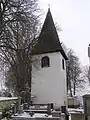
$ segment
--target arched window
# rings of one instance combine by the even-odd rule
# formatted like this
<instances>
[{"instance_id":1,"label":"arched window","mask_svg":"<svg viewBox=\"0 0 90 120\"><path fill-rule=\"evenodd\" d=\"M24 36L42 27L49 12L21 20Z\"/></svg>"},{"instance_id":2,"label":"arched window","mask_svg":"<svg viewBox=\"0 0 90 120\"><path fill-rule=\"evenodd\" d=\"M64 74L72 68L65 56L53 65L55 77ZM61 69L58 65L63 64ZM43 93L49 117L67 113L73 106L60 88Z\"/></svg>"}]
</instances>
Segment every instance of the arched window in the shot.
<instances>
[{"instance_id":1,"label":"arched window","mask_svg":"<svg viewBox=\"0 0 90 120\"><path fill-rule=\"evenodd\" d=\"M64 59L62 59L62 67L64 71L65 68Z\"/></svg>"},{"instance_id":2,"label":"arched window","mask_svg":"<svg viewBox=\"0 0 90 120\"><path fill-rule=\"evenodd\" d=\"M42 69L44 67L50 67L50 62L49 57L46 56L42 58L41 61L41 65Z\"/></svg>"}]
</instances>

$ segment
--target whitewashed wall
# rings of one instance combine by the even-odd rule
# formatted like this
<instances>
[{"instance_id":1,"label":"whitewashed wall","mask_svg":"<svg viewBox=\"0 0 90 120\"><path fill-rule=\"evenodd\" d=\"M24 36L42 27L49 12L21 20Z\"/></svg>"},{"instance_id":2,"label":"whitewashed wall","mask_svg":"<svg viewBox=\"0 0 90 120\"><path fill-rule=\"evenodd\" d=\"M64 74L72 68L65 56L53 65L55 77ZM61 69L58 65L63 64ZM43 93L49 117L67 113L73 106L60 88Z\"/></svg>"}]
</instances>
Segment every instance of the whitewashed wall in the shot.
<instances>
[{"instance_id":1,"label":"whitewashed wall","mask_svg":"<svg viewBox=\"0 0 90 120\"><path fill-rule=\"evenodd\" d=\"M34 60L32 68L32 94L35 95L36 95L36 97L34 101L34 103L42 103L47 104L45 103L53 102L57 108L58 107L59 107L66 104L67 102L66 81L66 64L65 66L65 70L63 70L62 65L62 60L63 58L60 52L56 52L58 53L50 53L39 55L34 56L33 59ZM48 56L50 59L50 66L51 67L41 68L41 58L45 56Z\"/></svg>"}]
</instances>

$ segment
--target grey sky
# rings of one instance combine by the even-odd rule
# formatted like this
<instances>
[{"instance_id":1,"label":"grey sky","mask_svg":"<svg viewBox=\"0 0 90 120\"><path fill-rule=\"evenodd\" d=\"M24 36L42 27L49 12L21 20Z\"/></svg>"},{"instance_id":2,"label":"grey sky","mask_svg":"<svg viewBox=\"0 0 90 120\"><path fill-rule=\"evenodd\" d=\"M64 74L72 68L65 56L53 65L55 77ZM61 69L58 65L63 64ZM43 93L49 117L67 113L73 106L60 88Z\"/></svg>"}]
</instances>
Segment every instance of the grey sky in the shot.
<instances>
[{"instance_id":1,"label":"grey sky","mask_svg":"<svg viewBox=\"0 0 90 120\"><path fill-rule=\"evenodd\" d=\"M47 12L48 8L48 4L50 4L50 7L54 21L58 23L63 30L60 34L60 40L63 41L67 48L71 48L75 51L76 55L80 58L81 63L85 65L89 63L88 61L87 50L88 45L90 42L90 0L39 0L40 4L40 8L43 9L44 13L43 17L45 20L45 16Z\"/></svg>"}]
</instances>

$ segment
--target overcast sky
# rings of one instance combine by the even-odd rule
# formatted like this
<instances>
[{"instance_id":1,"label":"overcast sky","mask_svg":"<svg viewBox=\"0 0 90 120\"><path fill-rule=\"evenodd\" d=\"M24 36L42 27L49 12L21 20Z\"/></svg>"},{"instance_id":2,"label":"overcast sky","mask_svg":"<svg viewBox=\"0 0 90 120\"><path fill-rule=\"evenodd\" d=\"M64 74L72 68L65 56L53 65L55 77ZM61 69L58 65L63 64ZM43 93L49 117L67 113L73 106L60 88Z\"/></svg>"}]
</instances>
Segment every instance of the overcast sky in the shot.
<instances>
[{"instance_id":1,"label":"overcast sky","mask_svg":"<svg viewBox=\"0 0 90 120\"><path fill-rule=\"evenodd\" d=\"M87 65L89 63L88 60L87 49L88 45L90 42L90 0L39 0L40 4L40 7L43 11L44 15L41 17L43 18L42 23L45 18L48 8L48 4L50 4L50 6L51 12L55 23L56 22L57 22L63 30L60 34L60 41L63 41L67 48L72 48L75 52L78 57L79 57L82 64Z\"/></svg>"}]
</instances>

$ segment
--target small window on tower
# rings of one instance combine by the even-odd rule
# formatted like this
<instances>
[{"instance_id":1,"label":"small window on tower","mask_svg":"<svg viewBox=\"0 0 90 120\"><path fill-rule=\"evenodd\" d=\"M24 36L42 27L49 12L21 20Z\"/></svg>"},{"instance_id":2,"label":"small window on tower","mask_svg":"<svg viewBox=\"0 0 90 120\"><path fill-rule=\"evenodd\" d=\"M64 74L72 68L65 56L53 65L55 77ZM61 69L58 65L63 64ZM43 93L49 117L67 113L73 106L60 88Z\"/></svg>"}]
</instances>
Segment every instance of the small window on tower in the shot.
<instances>
[{"instance_id":1,"label":"small window on tower","mask_svg":"<svg viewBox=\"0 0 90 120\"><path fill-rule=\"evenodd\" d=\"M50 62L49 57L46 56L42 58L41 61L41 66L42 68L46 67L50 67Z\"/></svg>"},{"instance_id":2,"label":"small window on tower","mask_svg":"<svg viewBox=\"0 0 90 120\"><path fill-rule=\"evenodd\" d=\"M62 67L64 71L65 68L64 59L62 59Z\"/></svg>"}]
</instances>

